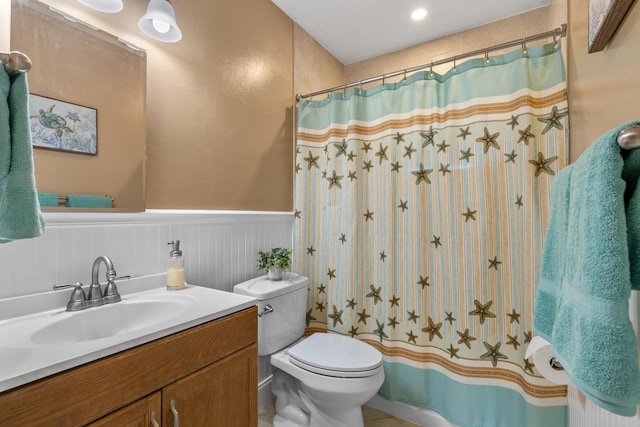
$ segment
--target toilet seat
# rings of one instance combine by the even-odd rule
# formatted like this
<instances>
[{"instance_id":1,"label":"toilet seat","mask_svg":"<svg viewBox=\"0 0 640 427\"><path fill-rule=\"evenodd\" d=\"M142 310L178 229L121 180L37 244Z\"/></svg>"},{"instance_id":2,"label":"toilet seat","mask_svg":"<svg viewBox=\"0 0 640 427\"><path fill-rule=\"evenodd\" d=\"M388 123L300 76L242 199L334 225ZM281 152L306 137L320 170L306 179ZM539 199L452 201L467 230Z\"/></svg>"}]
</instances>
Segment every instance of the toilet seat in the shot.
<instances>
[{"instance_id":1,"label":"toilet seat","mask_svg":"<svg viewBox=\"0 0 640 427\"><path fill-rule=\"evenodd\" d=\"M287 353L291 363L305 370L322 375L334 377L349 378L366 377L376 375L382 363L382 357L380 352L371 346L358 340L337 334L323 333L314 333L314 334L288 349Z\"/></svg>"}]
</instances>

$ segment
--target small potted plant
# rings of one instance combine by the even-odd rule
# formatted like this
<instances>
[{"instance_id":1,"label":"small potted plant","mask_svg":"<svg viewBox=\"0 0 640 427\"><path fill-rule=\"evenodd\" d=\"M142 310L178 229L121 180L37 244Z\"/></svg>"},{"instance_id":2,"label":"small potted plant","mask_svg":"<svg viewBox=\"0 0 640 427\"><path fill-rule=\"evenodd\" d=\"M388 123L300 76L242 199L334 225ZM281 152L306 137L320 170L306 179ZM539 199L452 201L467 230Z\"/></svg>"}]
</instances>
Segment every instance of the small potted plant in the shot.
<instances>
[{"instance_id":1,"label":"small potted plant","mask_svg":"<svg viewBox=\"0 0 640 427\"><path fill-rule=\"evenodd\" d=\"M258 251L258 269L267 269L267 278L270 280L282 280L283 275L283 271L289 269L291 266L291 256L292 250L285 248L274 248L269 252L265 252L261 250Z\"/></svg>"}]
</instances>

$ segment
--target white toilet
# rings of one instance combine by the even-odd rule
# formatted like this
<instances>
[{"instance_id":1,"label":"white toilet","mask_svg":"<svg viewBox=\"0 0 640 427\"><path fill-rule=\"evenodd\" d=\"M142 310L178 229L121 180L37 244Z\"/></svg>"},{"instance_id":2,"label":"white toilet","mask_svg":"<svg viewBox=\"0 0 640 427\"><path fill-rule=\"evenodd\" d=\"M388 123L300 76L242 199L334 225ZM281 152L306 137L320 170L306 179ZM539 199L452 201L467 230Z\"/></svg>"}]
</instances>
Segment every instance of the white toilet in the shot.
<instances>
[{"instance_id":1,"label":"white toilet","mask_svg":"<svg viewBox=\"0 0 640 427\"><path fill-rule=\"evenodd\" d=\"M361 406L376 394L384 380L381 352L362 341L337 334L327 333L316 333L306 338L301 338L305 328L308 278L288 272L281 281L270 281L264 276L236 285L233 292L257 298L259 315L258 328L258 355L263 356L271 355L270 361L273 368L272 391L276 398L276 414L273 427L363 427Z\"/></svg>"}]
</instances>

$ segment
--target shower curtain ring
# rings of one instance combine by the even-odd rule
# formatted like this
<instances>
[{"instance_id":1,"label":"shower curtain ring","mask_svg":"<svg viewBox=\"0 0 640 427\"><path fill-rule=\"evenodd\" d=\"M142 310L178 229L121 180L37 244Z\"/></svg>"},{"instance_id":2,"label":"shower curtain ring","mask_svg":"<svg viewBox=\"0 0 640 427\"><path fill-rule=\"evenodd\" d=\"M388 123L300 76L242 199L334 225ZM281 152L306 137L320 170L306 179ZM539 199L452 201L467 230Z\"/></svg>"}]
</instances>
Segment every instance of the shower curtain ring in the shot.
<instances>
[{"instance_id":1,"label":"shower curtain ring","mask_svg":"<svg viewBox=\"0 0 640 427\"><path fill-rule=\"evenodd\" d=\"M453 62L453 68L452 70L454 73L458 71L457 69L456 58L454 55Z\"/></svg>"},{"instance_id":2,"label":"shower curtain ring","mask_svg":"<svg viewBox=\"0 0 640 427\"><path fill-rule=\"evenodd\" d=\"M406 73L407 75L407 71L405 68L404 73L403 84L406 84L407 82L407 78Z\"/></svg>"},{"instance_id":3,"label":"shower curtain ring","mask_svg":"<svg viewBox=\"0 0 640 427\"><path fill-rule=\"evenodd\" d=\"M363 87L363 83L361 79L359 87L360 92L361 96L364 92L363 89L362 85Z\"/></svg>"},{"instance_id":4,"label":"shower curtain ring","mask_svg":"<svg viewBox=\"0 0 640 427\"><path fill-rule=\"evenodd\" d=\"M558 43L556 37L555 31L554 29L553 38L554 43L552 48L557 49L558 45Z\"/></svg>"},{"instance_id":5,"label":"shower curtain ring","mask_svg":"<svg viewBox=\"0 0 640 427\"><path fill-rule=\"evenodd\" d=\"M382 89L384 89L385 85L385 77L387 76L383 75L382 78Z\"/></svg>"},{"instance_id":6,"label":"shower curtain ring","mask_svg":"<svg viewBox=\"0 0 640 427\"><path fill-rule=\"evenodd\" d=\"M343 99L346 99L346 88L347 90L346 84L343 88Z\"/></svg>"},{"instance_id":7,"label":"shower curtain ring","mask_svg":"<svg viewBox=\"0 0 640 427\"><path fill-rule=\"evenodd\" d=\"M433 62L431 62L430 67L429 77L432 77L430 78L434 77L433 68L432 70L433 66Z\"/></svg>"},{"instance_id":8,"label":"shower curtain ring","mask_svg":"<svg viewBox=\"0 0 640 427\"><path fill-rule=\"evenodd\" d=\"M525 56L528 52L527 47L526 48L526 43L527 42L523 41L522 46L522 52Z\"/></svg>"},{"instance_id":9,"label":"shower curtain ring","mask_svg":"<svg viewBox=\"0 0 640 427\"><path fill-rule=\"evenodd\" d=\"M485 52L485 64L489 64L490 63L489 54L488 50L486 51Z\"/></svg>"}]
</instances>

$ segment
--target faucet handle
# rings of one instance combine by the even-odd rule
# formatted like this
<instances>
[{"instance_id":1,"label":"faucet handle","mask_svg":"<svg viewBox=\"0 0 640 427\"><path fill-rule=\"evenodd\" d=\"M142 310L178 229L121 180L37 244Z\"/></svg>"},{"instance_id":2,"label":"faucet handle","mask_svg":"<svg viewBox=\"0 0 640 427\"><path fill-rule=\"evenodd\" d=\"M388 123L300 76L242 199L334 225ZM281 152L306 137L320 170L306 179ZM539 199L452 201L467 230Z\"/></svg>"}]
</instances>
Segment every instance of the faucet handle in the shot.
<instances>
[{"instance_id":1,"label":"faucet handle","mask_svg":"<svg viewBox=\"0 0 640 427\"><path fill-rule=\"evenodd\" d=\"M80 282L76 282L75 284L54 284L53 286L53 290L58 290L70 288L76 288L84 285Z\"/></svg>"},{"instance_id":2,"label":"faucet handle","mask_svg":"<svg viewBox=\"0 0 640 427\"><path fill-rule=\"evenodd\" d=\"M124 276L113 277L109 279L107 284L104 289L103 298L105 304L115 303L121 301L121 297L119 293L115 281L126 280L131 279L131 275L122 275Z\"/></svg>"},{"instance_id":3,"label":"faucet handle","mask_svg":"<svg viewBox=\"0 0 640 427\"><path fill-rule=\"evenodd\" d=\"M116 285L114 281L110 280L105 287L103 296L103 300L105 304L115 303L121 301L121 297L119 293Z\"/></svg>"},{"instance_id":4,"label":"faucet handle","mask_svg":"<svg viewBox=\"0 0 640 427\"><path fill-rule=\"evenodd\" d=\"M74 284L55 284L53 287L54 290L64 289L73 287L74 289L71 294L70 299L67 305L67 311L77 311L85 309L87 307L87 303L86 296L82 287L82 282L77 282Z\"/></svg>"}]
</instances>

